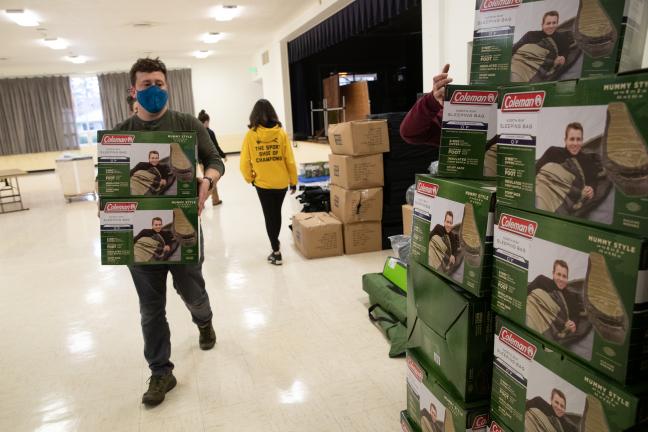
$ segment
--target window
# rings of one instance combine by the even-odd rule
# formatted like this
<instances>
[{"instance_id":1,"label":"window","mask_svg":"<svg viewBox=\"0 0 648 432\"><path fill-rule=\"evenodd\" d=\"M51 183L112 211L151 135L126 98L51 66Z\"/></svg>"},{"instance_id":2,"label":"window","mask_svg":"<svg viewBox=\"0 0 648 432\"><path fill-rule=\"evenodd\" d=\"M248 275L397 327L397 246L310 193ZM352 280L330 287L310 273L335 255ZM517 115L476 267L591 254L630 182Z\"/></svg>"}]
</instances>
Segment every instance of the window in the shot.
<instances>
[{"instance_id":1,"label":"window","mask_svg":"<svg viewBox=\"0 0 648 432\"><path fill-rule=\"evenodd\" d=\"M75 113L75 120L77 133L80 145L92 144L97 142L96 131L104 128L103 115L97 76L91 76L74 76L70 78L70 82Z\"/></svg>"}]
</instances>

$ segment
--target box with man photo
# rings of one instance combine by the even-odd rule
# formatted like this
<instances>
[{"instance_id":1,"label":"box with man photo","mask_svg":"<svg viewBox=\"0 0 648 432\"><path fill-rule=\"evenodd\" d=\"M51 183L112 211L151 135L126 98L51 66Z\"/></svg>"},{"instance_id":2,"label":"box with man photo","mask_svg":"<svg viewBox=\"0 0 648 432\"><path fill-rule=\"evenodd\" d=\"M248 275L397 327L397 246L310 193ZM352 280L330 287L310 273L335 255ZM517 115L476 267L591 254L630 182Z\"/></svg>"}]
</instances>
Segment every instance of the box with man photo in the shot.
<instances>
[{"instance_id":1,"label":"box with man photo","mask_svg":"<svg viewBox=\"0 0 648 432\"><path fill-rule=\"evenodd\" d=\"M641 68L646 35L645 18L648 11L646 1L640 0L476 0L476 6L470 77L470 84L498 84L544 82L607 75Z\"/></svg>"},{"instance_id":2,"label":"box with man photo","mask_svg":"<svg viewBox=\"0 0 648 432\"><path fill-rule=\"evenodd\" d=\"M415 349L409 349L407 353L407 362L408 370L406 379L407 387L407 418L426 432L448 431L465 432L486 432L489 420L489 399L471 403L466 403L450 391L447 383L441 378L432 373L430 368L417 354Z\"/></svg>"},{"instance_id":3,"label":"box with man photo","mask_svg":"<svg viewBox=\"0 0 648 432\"><path fill-rule=\"evenodd\" d=\"M459 398L467 402L474 402L487 398L490 392L491 368L483 366L490 364L492 353L493 318L488 297L476 297L444 279L417 262L411 261L408 267L408 293L407 304L408 348L417 348L416 353L430 368L430 372L446 382L449 390Z\"/></svg>"},{"instance_id":4,"label":"box with man photo","mask_svg":"<svg viewBox=\"0 0 648 432\"><path fill-rule=\"evenodd\" d=\"M98 176L99 196L104 197L152 197L156 196L196 198L196 146L197 140L195 132L167 132L99 131L97 151L98 155Z\"/></svg>"},{"instance_id":5,"label":"box with man photo","mask_svg":"<svg viewBox=\"0 0 648 432\"><path fill-rule=\"evenodd\" d=\"M648 344L648 241L630 236L505 207L498 207L498 222L495 227L492 305L496 313L526 327L556 348L576 357L622 384L648 375L648 364L643 353Z\"/></svg>"},{"instance_id":6,"label":"box with man photo","mask_svg":"<svg viewBox=\"0 0 648 432\"><path fill-rule=\"evenodd\" d=\"M648 147L645 140L648 135L648 73L615 76L504 89L498 123L498 179L497 198L499 204L554 215L579 222L645 236L648 231Z\"/></svg>"},{"instance_id":7,"label":"box with man photo","mask_svg":"<svg viewBox=\"0 0 648 432\"><path fill-rule=\"evenodd\" d=\"M492 254L492 231L495 207L495 183L484 181L440 178L421 174L417 178L411 237L411 259L424 265L477 296L487 295L490 291L490 285Z\"/></svg>"},{"instance_id":8,"label":"box with man photo","mask_svg":"<svg viewBox=\"0 0 648 432\"><path fill-rule=\"evenodd\" d=\"M446 89L439 154L438 172L440 177L452 177L470 179L494 179L496 175L496 142L498 103L498 89L493 86L469 86L449 85Z\"/></svg>"},{"instance_id":9,"label":"box with man photo","mask_svg":"<svg viewBox=\"0 0 648 432\"><path fill-rule=\"evenodd\" d=\"M632 430L646 430L648 394L645 382L631 388L622 386L558 351L554 351L539 339L509 321L498 317L496 323L491 411L492 417L509 431L569 431L608 432L625 431L638 424L644 424Z\"/></svg>"},{"instance_id":10,"label":"box with man photo","mask_svg":"<svg viewBox=\"0 0 648 432\"><path fill-rule=\"evenodd\" d=\"M187 264L199 262L201 252L197 198L100 198L100 219L101 259L103 265Z\"/></svg>"}]
</instances>

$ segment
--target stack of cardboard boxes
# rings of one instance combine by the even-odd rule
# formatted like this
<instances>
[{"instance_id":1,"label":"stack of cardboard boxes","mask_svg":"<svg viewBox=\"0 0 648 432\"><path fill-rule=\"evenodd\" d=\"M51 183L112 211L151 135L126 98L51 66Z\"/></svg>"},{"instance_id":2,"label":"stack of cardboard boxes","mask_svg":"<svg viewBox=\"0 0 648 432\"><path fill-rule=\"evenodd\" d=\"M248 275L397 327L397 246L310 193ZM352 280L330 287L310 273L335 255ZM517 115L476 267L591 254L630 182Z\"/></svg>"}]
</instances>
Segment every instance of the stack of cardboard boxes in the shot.
<instances>
[{"instance_id":1,"label":"stack of cardboard boxes","mask_svg":"<svg viewBox=\"0 0 648 432\"><path fill-rule=\"evenodd\" d=\"M146 264L182 264L199 262L200 254L198 211L196 188L196 134L192 132L125 132L99 131L98 136L98 185L100 200L101 258L103 265Z\"/></svg>"},{"instance_id":2,"label":"stack of cardboard boxes","mask_svg":"<svg viewBox=\"0 0 648 432\"><path fill-rule=\"evenodd\" d=\"M382 120L376 121L369 120L349 122L331 125L329 129L329 141L332 151L329 158L331 213L303 213L296 215L293 221L293 236L296 246L305 257L312 258L377 251L382 250L381 226L384 178L382 152L389 152L389 142L386 122Z\"/></svg>"}]
</instances>

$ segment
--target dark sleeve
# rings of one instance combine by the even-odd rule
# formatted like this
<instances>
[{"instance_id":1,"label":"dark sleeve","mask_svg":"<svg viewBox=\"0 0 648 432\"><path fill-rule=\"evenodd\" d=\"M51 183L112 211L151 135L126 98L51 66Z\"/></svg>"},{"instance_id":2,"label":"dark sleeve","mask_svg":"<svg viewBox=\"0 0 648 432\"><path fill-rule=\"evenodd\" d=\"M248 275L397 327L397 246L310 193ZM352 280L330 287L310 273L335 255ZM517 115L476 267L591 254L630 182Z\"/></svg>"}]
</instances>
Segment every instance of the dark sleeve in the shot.
<instances>
[{"instance_id":1,"label":"dark sleeve","mask_svg":"<svg viewBox=\"0 0 648 432\"><path fill-rule=\"evenodd\" d=\"M171 171L168 165L161 163L157 166L158 171L159 171L162 178L162 179L166 180L171 175Z\"/></svg>"},{"instance_id":2,"label":"dark sleeve","mask_svg":"<svg viewBox=\"0 0 648 432\"><path fill-rule=\"evenodd\" d=\"M146 162L139 162L135 167L130 170L130 176L132 176L136 171L141 170L147 170L148 168L148 163Z\"/></svg>"},{"instance_id":3,"label":"dark sleeve","mask_svg":"<svg viewBox=\"0 0 648 432\"><path fill-rule=\"evenodd\" d=\"M173 243L174 238L173 234L171 232L162 230L160 233L165 242L165 245L171 245L172 241Z\"/></svg>"},{"instance_id":4,"label":"dark sleeve","mask_svg":"<svg viewBox=\"0 0 648 432\"><path fill-rule=\"evenodd\" d=\"M551 147L547 149L540 159L536 163L536 175L542 167L548 163L554 162L555 163L560 163L564 162L563 148L559 147Z\"/></svg>"},{"instance_id":5,"label":"dark sleeve","mask_svg":"<svg viewBox=\"0 0 648 432\"><path fill-rule=\"evenodd\" d=\"M438 224L433 228L433 229L430 234L430 238L431 237L434 235L438 235L442 237L444 235L445 231L444 227L442 225Z\"/></svg>"},{"instance_id":6,"label":"dark sleeve","mask_svg":"<svg viewBox=\"0 0 648 432\"><path fill-rule=\"evenodd\" d=\"M556 42L558 46L558 55L562 56L567 57L573 40L573 36L571 31L563 31L565 32L556 33Z\"/></svg>"},{"instance_id":7,"label":"dark sleeve","mask_svg":"<svg viewBox=\"0 0 648 432\"><path fill-rule=\"evenodd\" d=\"M531 43L535 43L534 40L533 36L535 32L527 32L518 42L513 45L512 49L511 54L515 54L520 47L526 44Z\"/></svg>"},{"instance_id":8,"label":"dark sleeve","mask_svg":"<svg viewBox=\"0 0 648 432\"><path fill-rule=\"evenodd\" d=\"M459 251L460 247L460 243L459 236L452 232L449 234L450 240L451 238L452 255L456 255Z\"/></svg>"},{"instance_id":9,"label":"dark sleeve","mask_svg":"<svg viewBox=\"0 0 648 432\"><path fill-rule=\"evenodd\" d=\"M216 136L213 130L209 128L207 128L207 130L211 139L215 146L218 153L221 158L225 158L226 155L220 147L217 140Z\"/></svg>"},{"instance_id":10,"label":"dark sleeve","mask_svg":"<svg viewBox=\"0 0 648 432\"><path fill-rule=\"evenodd\" d=\"M443 108L435 98L432 93L428 93L419 99L406 116L400 126L400 133L403 140L410 144L426 144L438 147L440 143L441 128L443 113Z\"/></svg>"},{"instance_id":11,"label":"dark sleeve","mask_svg":"<svg viewBox=\"0 0 648 432\"><path fill-rule=\"evenodd\" d=\"M145 237L151 236L151 231L153 230L147 229L142 229L139 234L133 239L133 243L137 242L140 238Z\"/></svg>"},{"instance_id":12,"label":"dark sleeve","mask_svg":"<svg viewBox=\"0 0 648 432\"><path fill-rule=\"evenodd\" d=\"M221 158L218 153L215 146L203 124L198 120L192 117L192 128L189 130L194 130L197 132L198 148L198 158L200 163L202 163L206 170L210 168L216 169L222 176L225 172L225 168Z\"/></svg>"}]
</instances>

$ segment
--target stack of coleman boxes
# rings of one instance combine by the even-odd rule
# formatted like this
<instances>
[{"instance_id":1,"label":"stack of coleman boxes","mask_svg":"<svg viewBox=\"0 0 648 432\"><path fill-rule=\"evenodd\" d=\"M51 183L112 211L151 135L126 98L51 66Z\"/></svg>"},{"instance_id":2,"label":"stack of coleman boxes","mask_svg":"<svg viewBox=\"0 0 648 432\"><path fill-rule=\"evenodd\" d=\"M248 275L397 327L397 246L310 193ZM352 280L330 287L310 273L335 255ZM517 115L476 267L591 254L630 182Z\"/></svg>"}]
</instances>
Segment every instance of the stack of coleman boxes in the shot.
<instances>
[{"instance_id":1,"label":"stack of coleman boxes","mask_svg":"<svg viewBox=\"0 0 648 432\"><path fill-rule=\"evenodd\" d=\"M408 306L418 313L409 325L422 321L436 325L451 306L424 309L425 301L436 293L437 282L431 278L422 285L419 262L445 265L447 272L453 272L446 255L453 242L435 240L435 213L443 212L437 202L449 182L460 183L465 190L470 182L459 178L495 178L497 206L490 227L491 268L482 272L491 276L491 307L496 315L493 338L483 337L482 342L491 344L493 357L481 356L481 375L492 360L492 389L490 395L489 429L494 432L604 432L648 429L648 243L648 111L648 73L637 72L614 76L616 72L635 69L641 64L648 17L647 2L606 0L477 0L470 86L449 86L446 93L438 178L418 178L414 210L414 221ZM414 354L408 357L408 411L401 413L401 425L407 430L487 430L478 411L459 425L426 425L424 420L444 421L433 398L423 399L430 389L446 384L438 377L450 379L455 390L460 390L465 381L453 374L462 360L457 355L444 367L439 351L424 352L433 346L410 336ZM463 261L469 264L478 243L457 231ZM464 207L461 230L468 227L477 212ZM474 205L475 191L465 192L470 199L452 199ZM447 332L444 337L456 346L463 342ZM457 274L475 277L477 273L471 268ZM456 212L452 220L445 232L455 231ZM451 398L441 392L443 405ZM464 290L472 287L463 283L455 280ZM437 296L435 302L448 302Z\"/></svg>"},{"instance_id":2,"label":"stack of coleman boxes","mask_svg":"<svg viewBox=\"0 0 648 432\"><path fill-rule=\"evenodd\" d=\"M493 317L490 304L495 186L494 175L482 165L488 142L495 137L498 93L496 88L451 86L448 90L445 103L438 176L417 175L413 211L408 286L407 410L401 413L401 423L405 430L442 431L474 431L485 432L489 422L489 403L491 382L493 339Z\"/></svg>"},{"instance_id":3,"label":"stack of coleman boxes","mask_svg":"<svg viewBox=\"0 0 648 432\"><path fill-rule=\"evenodd\" d=\"M131 132L99 131L98 136L98 187L100 199L101 259L103 265L158 264L174 264L197 263L200 258L196 171L196 132Z\"/></svg>"},{"instance_id":4,"label":"stack of coleman boxes","mask_svg":"<svg viewBox=\"0 0 648 432\"><path fill-rule=\"evenodd\" d=\"M645 109L648 98L648 74L639 72L616 76L616 72L635 69L641 64L648 16L647 2L610 0L516 1L480 0L477 4L470 83L498 90L497 130L489 130L485 140L477 139L471 132L484 127L482 118L445 119L440 160L452 161L456 166L445 166L454 172L476 170L497 178L497 203L492 250L492 307L497 316L495 322L490 431L516 432L556 431L603 432L648 429L644 422L648 416L648 360L648 248L645 238L648 234L648 114ZM472 103L482 98L476 94L464 99Z\"/></svg>"},{"instance_id":5,"label":"stack of coleman boxes","mask_svg":"<svg viewBox=\"0 0 648 432\"><path fill-rule=\"evenodd\" d=\"M331 213L343 224L344 250L346 254L361 253L382 250L382 240L381 221L382 217L384 173L383 168L383 153L389 152L389 141L386 120L365 120L348 122L331 125L328 130L330 147L332 152L329 157Z\"/></svg>"}]
</instances>

